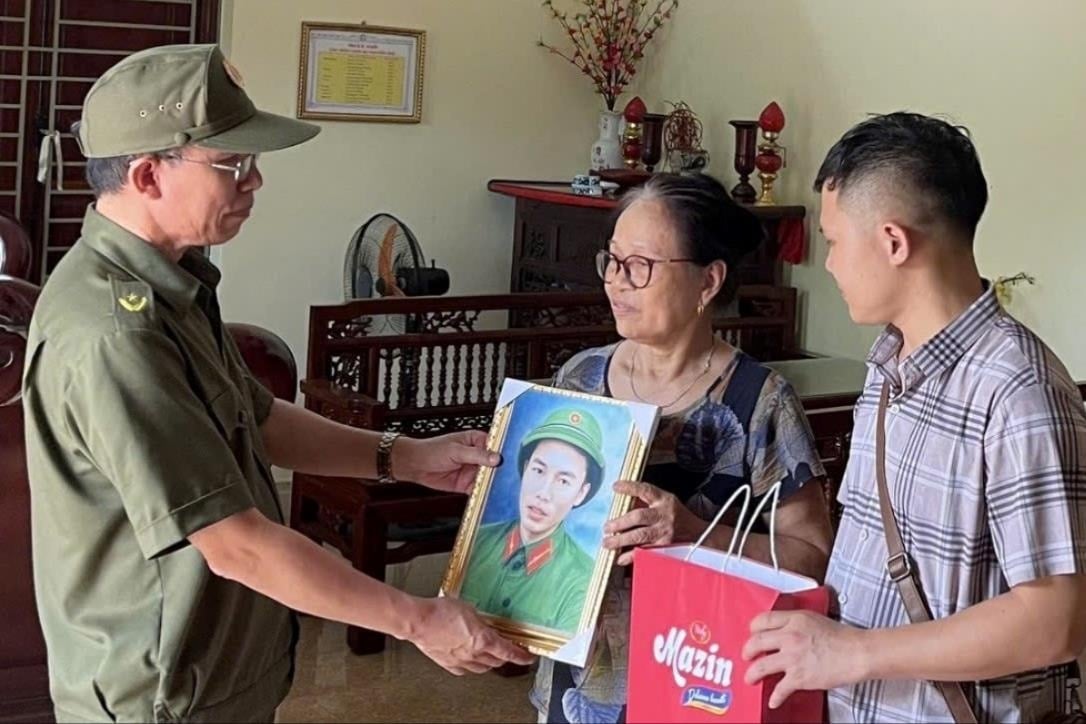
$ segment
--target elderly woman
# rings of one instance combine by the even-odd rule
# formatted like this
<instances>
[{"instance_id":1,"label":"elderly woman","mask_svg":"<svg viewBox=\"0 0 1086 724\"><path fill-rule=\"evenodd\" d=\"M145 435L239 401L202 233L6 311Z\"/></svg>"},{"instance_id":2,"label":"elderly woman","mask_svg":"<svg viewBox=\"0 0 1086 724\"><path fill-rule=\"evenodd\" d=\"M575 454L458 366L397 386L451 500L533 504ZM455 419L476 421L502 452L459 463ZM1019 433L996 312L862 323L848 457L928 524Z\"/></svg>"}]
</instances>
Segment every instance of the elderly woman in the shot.
<instances>
[{"instance_id":1,"label":"elderly woman","mask_svg":"<svg viewBox=\"0 0 1086 724\"><path fill-rule=\"evenodd\" d=\"M641 501L632 511L605 526L605 546L619 550L618 565L629 565L634 546L695 540L728 497L740 486L751 485L756 501L778 482L783 483L776 521L778 561L782 567L822 579L833 536L819 479L824 475L810 429L794 390L780 376L714 335L711 308L732 303L739 282L732 270L762 239L761 225L751 213L734 202L720 183L707 175L678 176L657 173L642 187L627 195L608 246L598 254L597 263L622 342L578 354L559 370L554 381L556 387L654 404L662 408L662 418L642 483L620 482L614 488ZM629 616L629 576L615 574L605 597L596 649L584 670L548 660L541 661L531 698L543 720L565 722L616 722L624 717ZM769 561L769 536L752 534L745 551L746 556ZM726 550L737 520L714 531L707 544Z\"/></svg>"}]
</instances>

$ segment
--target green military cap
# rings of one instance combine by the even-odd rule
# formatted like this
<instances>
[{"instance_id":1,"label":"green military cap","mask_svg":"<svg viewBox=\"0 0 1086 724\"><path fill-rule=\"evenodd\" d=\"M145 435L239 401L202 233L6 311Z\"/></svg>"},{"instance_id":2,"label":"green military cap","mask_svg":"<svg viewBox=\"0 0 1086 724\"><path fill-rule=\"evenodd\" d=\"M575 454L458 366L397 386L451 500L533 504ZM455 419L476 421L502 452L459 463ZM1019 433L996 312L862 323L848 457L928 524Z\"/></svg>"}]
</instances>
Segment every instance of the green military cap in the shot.
<instances>
[{"instance_id":1,"label":"green military cap","mask_svg":"<svg viewBox=\"0 0 1086 724\"><path fill-rule=\"evenodd\" d=\"M316 125L258 110L245 92L241 75L214 44L160 46L131 54L109 69L93 84L84 101L81 118L73 127L82 152L89 159L157 152L191 143L234 153L254 154L286 148L309 140L321 130Z\"/></svg>"},{"instance_id":2,"label":"green military cap","mask_svg":"<svg viewBox=\"0 0 1086 724\"><path fill-rule=\"evenodd\" d=\"M596 466L589 465L588 481L591 487L589 492L582 504L586 503L594 496L600 485L606 462L603 451L602 431L596 419L590 414L582 410L573 408L560 408L548 415L540 425L532 430L522 439L519 455L519 467L523 471L531 451L536 443L545 440L557 440L568 444L582 451Z\"/></svg>"}]
</instances>

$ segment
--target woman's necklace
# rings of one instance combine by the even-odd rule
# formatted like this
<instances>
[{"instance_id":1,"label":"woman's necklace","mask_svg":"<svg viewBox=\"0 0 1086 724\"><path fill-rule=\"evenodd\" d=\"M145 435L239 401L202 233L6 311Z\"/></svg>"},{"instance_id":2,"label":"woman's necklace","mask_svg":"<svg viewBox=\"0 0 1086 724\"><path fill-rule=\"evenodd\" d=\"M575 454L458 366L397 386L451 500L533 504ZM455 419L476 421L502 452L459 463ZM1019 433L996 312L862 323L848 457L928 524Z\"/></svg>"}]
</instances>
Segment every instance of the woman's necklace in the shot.
<instances>
[{"instance_id":1,"label":"woman's necklace","mask_svg":"<svg viewBox=\"0 0 1086 724\"><path fill-rule=\"evenodd\" d=\"M631 360L631 364L629 370L628 380L631 390L636 398L643 403L655 405L663 409L667 409L675 404L688 394L695 384L705 376L710 371L713 356L716 348L716 339L714 338L712 345L707 355L703 369L680 394L667 404L661 404L647 400L638 393L634 381L637 352L636 347Z\"/></svg>"}]
</instances>

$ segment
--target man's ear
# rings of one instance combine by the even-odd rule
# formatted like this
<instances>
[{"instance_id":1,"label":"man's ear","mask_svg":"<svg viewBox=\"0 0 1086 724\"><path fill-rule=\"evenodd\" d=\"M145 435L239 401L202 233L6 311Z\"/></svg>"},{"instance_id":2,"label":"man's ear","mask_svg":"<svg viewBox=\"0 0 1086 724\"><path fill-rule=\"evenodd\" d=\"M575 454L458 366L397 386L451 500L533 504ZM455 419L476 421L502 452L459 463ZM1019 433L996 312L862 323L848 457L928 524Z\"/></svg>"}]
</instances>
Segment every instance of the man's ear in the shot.
<instances>
[{"instance_id":1,"label":"man's ear","mask_svg":"<svg viewBox=\"0 0 1086 724\"><path fill-rule=\"evenodd\" d=\"M902 266L914 252L912 235L907 228L895 222L886 222L880 227L879 234L889 263L894 266Z\"/></svg>"},{"instance_id":2,"label":"man's ear","mask_svg":"<svg viewBox=\"0 0 1086 724\"><path fill-rule=\"evenodd\" d=\"M131 163L128 170L128 183L137 193L146 195L154 199L160 198L162 194L159 177L164 165L163 159L148 155L139 158Z\"/></svg>"}]
</instances>

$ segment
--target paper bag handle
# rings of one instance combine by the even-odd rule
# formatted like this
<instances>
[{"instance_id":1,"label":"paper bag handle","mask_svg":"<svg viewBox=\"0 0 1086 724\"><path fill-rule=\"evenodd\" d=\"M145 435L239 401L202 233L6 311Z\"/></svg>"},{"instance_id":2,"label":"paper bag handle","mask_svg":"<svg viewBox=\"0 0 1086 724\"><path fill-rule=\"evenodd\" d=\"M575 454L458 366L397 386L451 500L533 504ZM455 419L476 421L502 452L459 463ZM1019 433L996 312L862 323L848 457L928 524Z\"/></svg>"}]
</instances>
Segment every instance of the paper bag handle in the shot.
<instances>
[{"instance_id":1,"label":"paper bag handle","mask_svg":"<svg viewBox=\"0 0 1086 724\"><path fill-rule=\"evenodd\" d=\"M746 542L759 515L767 503L772 500L769 531L771 561L775 570L780 571L776 548L775 527L776 512L779 505L781 482L777 481L754 509L739 541L738 550L735 550L737 538L740 532L739 526L734 530L729 547L725 554L725 568L733 556L740 557ZM743 505L740 511L739 520L743 521L751 499L751 486L744 485L734 491L684 557L684 562L688 562L695 550L701 547L710 534L715 529L738 496L743 494Z\"/></svg>"},{"instance_id":2,"label":"paper bag handle","mask_svg":"<svg viewBox=\"0 0 1086 724\"><path fill-rule=\"evenodd\" d=\"M780 498L781 482L779 481L772 486L767 494L762 499L752 513L740 542L739 548L736 552L736 558L741 556L747 540L758 517L766 503L772 499L772 503L769 524L769 536L771 560L775 571L780 571L777 555L775 532L775 520ZM726 561L730 559L730 550L729 557Z\"/></svg>"},{"instance_id":3,"label":"paper bag handle","mask_svg":"<svg viewBox=\"0 0 1086 724\"><path fill-rule=\"evenodd\" d=\"M701 547L710 534L716 527L739 495L743 495L743 505L740 511L740 520L742 520L750 503L751 493L748 484L736 489L723 505L701 535L688 551L684 559L686 563L696 550ZM730 557L735 546L740 529L735 528L727 553Z\"/></svg>"}]
</instances>

